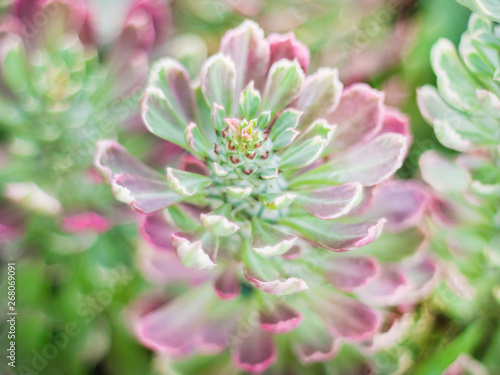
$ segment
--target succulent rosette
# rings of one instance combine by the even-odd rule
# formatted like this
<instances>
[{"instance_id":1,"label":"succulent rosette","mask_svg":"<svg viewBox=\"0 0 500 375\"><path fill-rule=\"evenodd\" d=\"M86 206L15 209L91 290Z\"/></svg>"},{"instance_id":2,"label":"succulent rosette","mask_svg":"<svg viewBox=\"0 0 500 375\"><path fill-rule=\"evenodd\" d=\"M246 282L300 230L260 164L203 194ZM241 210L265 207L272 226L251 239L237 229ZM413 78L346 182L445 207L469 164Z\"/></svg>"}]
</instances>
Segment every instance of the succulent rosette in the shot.
<instances>
[{"instance_id":1,"label":"succulent rosette","mask_svg":"<svg viewBox=\"0 0 500 375\"><path fill-rule=\"evenodd\" d=\"M306 288L302 281L287 278L275 283L251 265L257 263L278 270L277 256L290 252L300 252L305 239L331 251L348 251L373 241L381 233L384 219L364 220L339 220L360 202L364 190L390 177L401 164L407 150L409 140L408 125L404 116L383 106L383 95L360 83L343 90L335 69L322 69L305 78L309 51L291 35L265 37L256 24L247 21L238 28L227 33L221 43L220 52L209 59L203 68L198 84L192 83L182 65L171 59L162 60L154 66L141 106L144 122L152 133L182 147L198 158L184 164L184 170L168 167L164 177L131 157L122 146L112 141L100 142L95 164L110 182L117 197L133 206L137 211L148 214L164 209L182 230L173 234L173 243L184 265L197 269L210 269L216 267L217 259L243 261L247 278L256 286L272 293L293 292Z\"/></svg>"},{"instance_id":2,"label":"succulent rosette","mask_svg":"<svg viewBox=\"0 0 500 375\"><path fill-rule=\"evenodd\" d=\"M447 314L463 321L477 320L485 324L475 326L477 338L484 339L487 330L498 339L500 333L497 328L487 327L485 322L497 321L498 317L490 312L498 310L498 292L500 285L498 274L500 255L500 131L500 87L498 83L500 42L498 19L500 15L498 7L493 1L461 1L480 14L472 14L469 21L468 30L463 34L458 50L447 40L440 40L433 48L431 57L433 68L437 76L437 89L427 85L418 91L418 101L421 113L432 126L439 141L445 146L461 153L453 157L432 150L423 154L419 161L422 177L434 190L431 206L433 248L447 263L447 285L442 287L437 294L438 300L448 293L454 296L453 302L439 305ZM496 349L485 352L485 362L497 371L497 361L488 360ZM463 350L472 353L474 346Z\"/></svg>"},{"instance_id":3,"label":"succulent rosette","mask_svg":"<svg viewBox=\"0 0 500 375\"><path fill-rule=\"evenodd\" d=\"M4 16L0 24L0 43L2 47L0 73L0 104L1 108L0 123L6 134L2 142L8 150L7 168L5 172L7 181L32 181L48 191L59 190L63 196L67 191L78 192L80 196L86 194L80 190L82 178L91 164L96 140L119 131L117 124L133 119L138 112L125 102L127 98L137 92L147 77L149 52L163 40L170 21L170 12L167 4L157 0L140 0L133 2L124 19L121 32L105 51L95 26L94 14L90 10L86 1L48 0L27 1L17 0L14 5L11 13ZM59 186L53 182L63 176L67 176Z\"/></svg>"},{"instance_id":4,"label":"succulent rosette","mask_svg":"<svg viewBox=\"0 0 500 375\"><path fill-rule=\"evenodd\" d=\"M440 40L434 47L432 53L432 64L438 78L438 89L428 86L421 88L418 96L420 109L423 115L434 127L436 135L443 145L462 153L454 159L430 150L422 156L420 162L423 179L435 189L433 209L435 221L447 231L437 231L436 238L442 239L453 256L464 268L471 278L483 278L483 265L498 265L499 224L500 184L500 135L499 130L500 87L496 79L500 66L496 56L500 50L498 31L499 26L494 22L474 14L470 17L468 30L463 36L457 51L448 40Z\"/></svg>"},{"instance_id":5,"label":"succulent rosette","mask_svg":"<svg viewBox=\"0 0 500 375\"><path fill-rule=\"evenodd\" d=\"M423 189L394 183L385 183L401 165L411 140L407 118L395 109L385 107L383 94L361 83L343 89L335 69L323 68L308 76L309 52L292 34L264 36L263 31L253 22L247 21L223 37L219 53L208 59L196 81L191 81L185 68L173 59L160 60L153 68L141 106L143 120L152 133L186 150L175 165L162 174L140 162L115 140L99 141L95 164L109 183L116 197L144 215L140 229L146 241L140 254L140 265L147 279L156 283L189 282L195 287L159 308L140 313L134 329L142 343L156 351L174 356L183 356L197 351L217 353L231 347L233 360L239 370L261 372L276 362L278 351L273 334L289 332L295 343L293 350L303 364L326 361L337 352L341 342L367 342L380 332L384 321L400 321L380 307L416 302L408 297L435 276L435 265L428 260L397 270L395 265L381 266L374 256L353 257L347 252L369 244L379 237L388 219L394 228L412 226L423 211L426 199ZM401 200L414 197L415 202L403 213L399 204L389 205L401 189ZM411 276L420 272L426 275L421 279ZM250 319L249 329L243 328Z\"/></svg>"}]
</instances>

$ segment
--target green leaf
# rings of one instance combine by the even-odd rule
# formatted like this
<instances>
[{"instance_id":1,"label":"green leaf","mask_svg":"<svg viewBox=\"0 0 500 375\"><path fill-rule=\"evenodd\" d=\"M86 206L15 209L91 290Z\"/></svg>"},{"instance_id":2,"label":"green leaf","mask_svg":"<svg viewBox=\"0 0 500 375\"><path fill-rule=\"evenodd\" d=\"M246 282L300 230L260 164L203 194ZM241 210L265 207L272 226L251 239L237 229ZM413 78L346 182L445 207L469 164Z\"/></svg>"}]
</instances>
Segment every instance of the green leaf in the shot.
<instances>
[{"instance_id":1,"label":"green leaf","mask_svg":"<svg viewBox=\"0 0 500 375\"><path fill-rule=\"evenodd\" d=\"M200 132L199 127L194 123L192 122L186 127L184 135L186 144L186 149L192 153L196 155L202 160L206 156L209 149L209 146L205 139Z\"/></svg>"},{"instance_id":2,"label":"green leaf","mask_svg":"<svg viewBox=\"0 0 500 375\"><path fill-rule=\"evenodd\" d=\"M254 89L253 80L244 91L240 95L239 103L241 116L246 119L253 119L255 116L260 105L261 101L260 95L258 91Z\"/></svg>"},{"instance_id":3,"label":"green leaf","mask_svg":"<svg viewBox=\"0 0 500 375\"><path fill-rule=\"evenodd\" d=\"M202 189L211 185L213 180L205 176L197 174L179 170L171 168L167 168L167 182L172 191L182 196L187 197L191 196L195 194Z\"/></svg>"},{"instance_id":4,"label":"green leaf","mask_svg":"<svg viewBox=\"0 0 500 375\"><path fill-rule=\"evenodd\" d=\"M219 132L223 130L227 125L224 120L225 118L225 112L224 108L220 105L216 104L214 104L212 114L212 119L215 130L219 131Z\"/></svg>"},{"instance_id":5,"label":"green leaf","mask_svg":"<svg viewBox=\"0 0 500 375\"><path fill-rule=\"evenodd\" d=\"M199 227L200 225L199 218L194 215L186 210L180 205L170 206L167 210L168 212L169 219L171 219L175 225L183 231L190 231Z\"/></svg>"},{"instance_id":6,"label":"green leaf","mask_svg":"<svg viewBox=\"0 0 500 375\"><path fill-rule=\"evenodd\" d=\"M239 226L233 222L231 210L232 210L231 204L225 204L208 214L202 214L200 217L201 222L205 228L212 234L219 237L224 237L229 236L233 234L239 230Z\"/></svg>"},{"instance_id":7,"label":"green leaf","mask_svg":"<svg viewBox=\"0 0 500 375\"><path fill-rule=\"evenodd\" d=\"M258 128L263 129L270 123L271 117L271 112L269 111L263 111L259 116L257 120L257 124Z\"/></svg>"},{"instance_id":8,"label":"green leaf","mask_svg":"<svg viewBox=\"0 0 500 375\"><path fill-rule=\"evenodd\" d=\"M449 40L441 39L433 46L431 53L431 60L434 71L437 77L437 81L439 92L446 102L453 107L461 111L470 112L479 109L479 105L476 95L476 91L483 88L471 75L463 65L453 44Z\"/></svg>"},{"instance_id":9,"label":"green leaf","mask_svg":"<svg viewBox=\"0 0 500 375\"><path fill-rule=\"evenodd\" d=\"M238 200L243 199L247 197L251 194L253 190L252 187L240 188L242 187L231 187L227 186L226 189L227 194L231 197Z\"/></svg>"},{"instance_id":10,"label":"green leaf","mask_svg":"<svg viewBox=\"0 0 500 375\"><path fill-rule=\"evenodd\" d=\"M298 194L292 193L277 193L275 194L263 194L258 196L259 201L265 204L267 208L275 210L276 209L280 210L285 208L289 206L293 202L297 195Z\"/></svg>"},{"instance_id":11,"label":"green leaf","mask_svg":"<svg viewBox=\"0 0 500 375\"><path fill-rule=\"evenodd\" d=\"M335 127L327 124L325 120L319 120L312 125L310 130L303 134L301 138L303 141L296 142L285 151L282 156L280 167L281 170L296 169L305 167L315 162L320 156L332 137Z\"/></svg>"},{"instance_id":12,"label":"green leaf","mask_svg":"<svg viewBox=\"0 0 500 375\"><path fill-rule=\"evenodd\" d=\"M426 85L418 90L418 105L423 117L433 126L437 137L444 146L460 151L469 151L473 146L473 144L480 145L491 145L496 142L494 138L494 132L484 127L479 124L475 124L462 113L454 109L444 102L434 87Z\"/></svg>"},{"instance_id":13,"label":"green leaf","mask_svg":"<svg viewBox=\"0 0 500 375\"><path fill-rule=\"evenodd\" d=\"M273 150L280 150L285 148L291 145L295 140L300 133L294 129L290 128L289 128L280 133L273 142Z\"/></svg>"},{"instance_id":14,"label":"green leaf","mask_svg":"<svg viewBox=\"0 0 500 375\"><path fill-rule=\"evenodd\" d=\"M271 263L272 258L266 258L261 256L251 249L251 247L248 241L243 241L242 252L242 260L244 268L244 274L246 279L256 288L270 294L279 295L283 295L296 293L308 288L308 287L304 280L293 277L289 277L278 272L275 262Z\"/></svg>"},{"instance_id":15,"label":"green leaf","mask_svg":"<svg viewBox=\"0 0 500 375\"><path fill-rule=\"evenodd\" d=\"M456 0L461 4L470 8L473 12L478 14L486 18L488 18L497 22L500 22L500 3L496 0Z\"/></svg>"},{"instance_id":16,"label":"green leaf","mask_svg":"<svg viewBox=\"0 0 500 375\"><path fill-rule=\"evenodd\" d=\"M277 150L285 148L291 144L295 139L299 133L295 129L298 124L299 119L302 113L294 109L287 109L281 113L279 117L274 124L270 132L270 136L273 142L273 149Z\"/></svg>"},{"instance_id":17,"label":"green leaf","mask_svg":"<svg viewBox=\"0 0 500 375\"><path fill-rule=\"evenodd\" d=\"M234 95L236 78L235 66L231 59L221 54L216 54L208 59L202 70L201 77L201 88L207 102L208 106L212 108L216 104L223 106L227 112L230 112Z\"/></svg>"},{"instance_id":18,"label":"green leaf","mask_svg":"<svg viewBox=\"0 0 500 375\"><path fill-rule=\"evenodd\" d=\"M147 89L144 97L141 102L141 113L144 123L150 132L159 137L176 144L181 147L188 148L186 141L185 132L188 125L179 115L171 104L161 90L152 87Z\"/></svg>"},{"instance_id":19,"label":"green leaf","mask_svg":"<svg viewBox=\"0 0 500 375\"><path fill-rule=\"evenodd\" d=\"M296 60L293 62L283 59L273 64L269 72L262 100L261 111L270 110L273 118L278 112L293 101L297 97L304 78L304 74L300 66Z\"/></svg>"},{"instance_id":20,"label":"green leaf","mask_svg":"<svg viewBox=\"0 0 500 375\"><path fill-rule=\"evenodd\" d=\"M219 245L218 238L205 231L205 229L200 227L200 228L187 232L174 233L172 236L172 243L180 259L185 266L192 269L201 270L208 270L213 268L217 265L215 262Z\"/></svg>"},{"instance_id":21,"label":"green leaf","mask_svg":"<svg viewBox=\"0 0 500 375\"><path fill-rule=\"evenodd\" d=\"M265 257L281 255L288 251L294 244L297 238L295 235L287 234L277 229L271 225L255 217L252 217L252 250L260 255Z\"/></svg>"},{"instance_id":22,"label":"green leaf","mask_svg":"<svg viewBox=\"0 0 500 375\"><path fill-rule=\"evenodd\" d=\"M270 132L270 136L273 141L278 137L279 137L282 132L288 129L295 129L298 124L300 118L302 113L295 109L290 108L283 111L278 118L272 127Z\"/></svg>"}]
</instances>

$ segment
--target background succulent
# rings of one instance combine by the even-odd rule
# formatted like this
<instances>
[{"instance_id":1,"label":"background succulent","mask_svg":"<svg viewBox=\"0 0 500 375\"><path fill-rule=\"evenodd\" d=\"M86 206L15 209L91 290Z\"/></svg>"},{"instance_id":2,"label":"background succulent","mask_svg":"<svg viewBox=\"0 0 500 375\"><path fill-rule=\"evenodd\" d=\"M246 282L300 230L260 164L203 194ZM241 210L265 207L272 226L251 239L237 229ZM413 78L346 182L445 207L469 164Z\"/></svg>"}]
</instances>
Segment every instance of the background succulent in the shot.
<instances>
[{"instance_id":1,"label":"background succulent","mask_svg":"<svg viewBox=\"0 0 500 375\"><path fill-rule=\"evenodd\" d=\"M491 332L488 336L490 340L498 340L498 320L487 312L498 308L498 289L500 282L498 275L499 255L500 159L500 123L498 113L500 106L500 93L498 83L500 40L498 20L498 10L493 2L473 1L462 2L478 13L471 16L468 29L463 35L458 50L447 40L442 39L434 46L431 57L434 70L437 76L437 89L428 85L418 91L419 106L424 117L433 126L437 137L442 144L461 153L453 158L433 151L425 152L419 160L422 177L434 190L431 210L433 221L433 246L443 259L448 261L448 282L438 295L442 294L451 289L456 299L453 303L441 307L448 315L466 322L473 320L479 316L484 324L477 328ZM498 365L486 351L483 362L493 372L498 370ZM466 367L463 357L454 366L458 368ZM463 353L471 353L476 346L472 345Z\"/></svg>"}]
</instances>

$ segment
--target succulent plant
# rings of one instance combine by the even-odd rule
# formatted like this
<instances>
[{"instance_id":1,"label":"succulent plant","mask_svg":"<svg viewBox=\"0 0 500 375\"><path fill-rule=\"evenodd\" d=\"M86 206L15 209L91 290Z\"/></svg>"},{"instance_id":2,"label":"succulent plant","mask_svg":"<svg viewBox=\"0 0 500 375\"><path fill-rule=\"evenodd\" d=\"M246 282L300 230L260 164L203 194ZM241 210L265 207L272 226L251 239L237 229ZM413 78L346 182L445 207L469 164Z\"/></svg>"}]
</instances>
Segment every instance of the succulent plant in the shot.
<instances>
[{"instance_id":1,"label":"succulent plant","mask_svg":"<svg viewBox=\"0 0 500 375\"><path fill-rule=\"evenodd\" d=\"M13 14L2 20L0 39L2 50L0 73L1 90L0 97L0 123L5 126L5 141L9 165L6 169L7 181L32 181L47 190L58 190L63 194L68 191L84 195L75 179L81 183L82 176L91 165L96 140L119 131L118 125L138 114L125 101L137 91L147 78L148 56L156 42L164 39L165 30L169 24L169 7L155 0L146 0L135 1L129 10L120 34L104 54L102 50L102 41L98 39L93 16L85 1L49 0L24 1L19 0L14 3ZM152 17L162 25L156 28L149 23L143 24L137 22L137 17ZM10 170L24 171L20 174L10 175Z\"/></svg>"},{"instance_id":2,"label":"succulent plant","mask_svg":"<svg viewBox=\"0 0 500 375\"><path fill-rule=\"evenodd\" d=\"M471 261L478 264L498 264L498 243L500 184L500 134L499 129L500 87L496 79L500 66L498 55L500 48L499 25L493 22L473 14L469 21L469 28L462 38L458 52L448 40L440 40L434 47L432 53L432 64L438 78L438 90L430 86L425 86L419 90L418 97L420 110L427 121L433 125L437 137L443 145L462 153L456 157L454 163L450 158L433 151L426 152L420 159L422 178L435 189L436 197L433 205L436 222L447 228L445 235L448 248L463 248L455 253L455 260L463 259L470 271ZM482 278L482 271L475 270L476 277ZM464 250L469 247L477 249L477 253Z\"/></svg>"},{"instance_id":3,"label":"succulent plant","mask_svg":"<svg viewBox=\"0 0 500 375\"><path fill-rule=\"evenodd\" d=\"M250 276L253 263L268 265L274 270L273 258L289 251L298 251L298 235L329 250L346 251L370 242L380 235L384 220L338 220L360 203L363 188L373 186L390 177L401 164L407 150L409 137L406 119L394 110L384 108L382 95L362 84L353 85L343 91L335 70L324 68L307 77L308 50L291 35L265 37L256 24L246 20L240 27L227 33L221 43L220 52L209 59L203 67L198 84L194 87L182 65L171 59L161 60L153 68L141 106L144 122L152 133L182 147L199 159L181 170L169 167L165 177L134 160L123 147L112 141L101 141L95 163L111 183L117 197L146 215L166 208L171 219L183 230L173 234L173 242L183 263L195 269L211 269L217 264L216 257L245 262L246 276L257 286L274 293L293 292L306 288L304 282L293 279L267 286L268 281Z\"/></svg>"},{"instance_id":4,"label":"succulent plant","mask_svg":"<svg viewBox=\"0 0 500 375\"><path fill-rule=\"evenodd\" d=\"M135 331L142 343L154 350L176 356L188 355L197 349L215 353L231 346L235 365L243 371L261 372L277 361L277 350L272 335L290 331L298 345L293 349L303 364L326 361L337 352L340 341L356 342L369 340L379 333L386 315L374 307L404 303L392 293L409 298L435 277L435 265L427 260L397 271L397 265L380 266L377 260L369 256L356 257L341 253L369 244L380 236L385 221L395 230L414 225L421 217L427 198L420 188L395 182L384 184L401 165L411 140L408 119L395 109L385 107L383 94L361 83L343 89L335 69L323 68L308 76L309 52L292 34L264 36L263 31L253 22L247 21L223 37L219 53L209 58L203 67L198 79L191 81L185 68L175 60L167 58L154 65L141 106L142 117L150 132L186 150L176 168L168 166L164 175L135 159L123 146L112 140L99 141L95 164L109 183L116 197L146 215L141 221L141 232L148 243L139 255L146 277L152 281L200 284L158 309L141 309ZM247 333L240 334L247 319L257 319L261 323L251 325ZM398 197L415 204L407 204L407 211L395 203ZM345 294L366 287L366 291L355 297ZM420 272L426 275L411 282L412 274ZM191 270L179 268L179 261Z\"/></svg>"},{"instance_id":5,"label":"succulent plant","mask_svg":"<svg viewBox=\"0 0 500 375\"><path fill-rule=\"evenodd\" d=\"M457 156L451 157L432 150L423 154L419 161L422 177L434 189L431 203L433 248L447 263L446 271L447 285L438 290L437 299L451 289L455 303L448 303L439 305L449 316L469 322L476 321L498 323L495 315L490 313L498 308L500 280L497 273L500 262L500 130L500 87L498 81L500 70L500 27L497 23L500 9L494 1L460 1L481 15L473 14L469 20L468 30L463 34L458 51L450 41L441 39L433 48L431 57L433 69L437 76L437 90L431 86L422 87L418 93L418 102L422 115L433 127L438 140L445 146L461 153ZM498 360L491 361L495 348L484 353L484 363L493 373L498 371ZM483 339L487 330L498 339L500 332L496 329L484 325L477 327L476 337ZM458 368L465 367L465 357L453 365ZM466 352L470 354L475 349L472 345Z\"/></svg>"},{"instance_id":6,"label":"succulent plant","mask_svg":"<svg viewBox=\"0 0 500 375\"><path fill-rule=\"evenodd\" d=\"M500 7L498 3L494 0L458 0L458 2L470 8L473 12L481 17L489 19L493 21L500 22Z\"/></svg>"}]
</instances>

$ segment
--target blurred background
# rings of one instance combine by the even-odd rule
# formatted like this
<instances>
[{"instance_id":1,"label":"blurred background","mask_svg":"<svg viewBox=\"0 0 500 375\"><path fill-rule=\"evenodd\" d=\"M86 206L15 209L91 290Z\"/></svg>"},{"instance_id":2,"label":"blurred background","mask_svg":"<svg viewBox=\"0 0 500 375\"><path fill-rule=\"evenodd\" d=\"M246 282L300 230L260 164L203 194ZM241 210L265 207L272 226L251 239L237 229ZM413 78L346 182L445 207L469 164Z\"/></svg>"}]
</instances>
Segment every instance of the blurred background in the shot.
<instances>
[{"instance_id":1,"label":"blurred background","mask_svg":"<svg viewBox=\"0 0 500 375\"><path fill-rule=\"evenodd\" d=\"M406 162L398 174L403 178L415 177L418 157L427 149L443 149L417 109L415 89L427 83L436 83L429 61L430 48L442 36L457 44L467 25L469 10L452 0L267 0L165 0L159 9L146 9L149 18L146 25L133 0L90 0L85 8L62 0L64 11L53 15L41 12L41 1L24 1L25 7L16 7L13 1L1 0L0 5L0 192L0 264L1 310L6 308L6 263L15 261L17 288L17 373L60 375L107 374L111 375L174 374L172 369L152 361L152 354L135 340L128 323L128 310L132 301L152 286L139 272L136 216L125 205L118 203L92 167L95 140L102 138L118 138L135 156L161 167L176 157L175 151L146 132L138 115L139 101L149 64L160 57L171 56L183 62L195 78L205 58L216 52L222 35L248 18L256 21L268 33L293 31L311 50L311 73L321 66L338 67L345 86L355 82L365 82L386 92L386 103L400 108L411 117L414 142ZM449 317L434 308L433 313L444 329L435 335L449 334ZM432 352L440 345L432 334L416 351ZM7 326L3 318L0 324L0 342L6 343ZM6 356L0 356L1 373L7 373ZM311 373L329 373L318 364Z\"/></svg>"}]
</instances>

